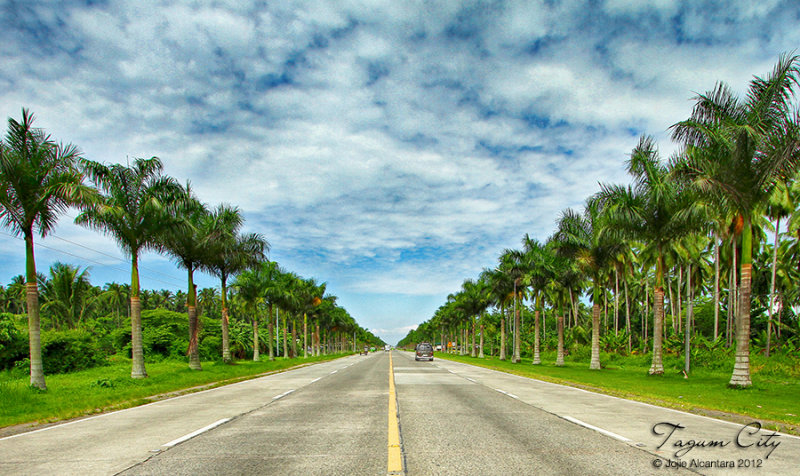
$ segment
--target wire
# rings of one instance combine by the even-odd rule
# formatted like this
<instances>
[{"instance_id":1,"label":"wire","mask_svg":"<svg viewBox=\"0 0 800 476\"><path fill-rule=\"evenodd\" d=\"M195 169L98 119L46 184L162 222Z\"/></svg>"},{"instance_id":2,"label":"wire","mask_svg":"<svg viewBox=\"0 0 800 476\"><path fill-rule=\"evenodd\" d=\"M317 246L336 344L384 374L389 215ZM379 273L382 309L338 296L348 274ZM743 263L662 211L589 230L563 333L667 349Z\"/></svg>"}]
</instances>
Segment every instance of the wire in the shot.
<instances>
[{"instance_id":1,"label":"wire","mask_svg":"<svg viewBox=\"0 0 800 476\"><path fill-rule=\"evenodd\" d=\"M130 269L125 269L82 256L34 241L34 245L63 254L96 264L126 273L130 272ZM125 262L118 257L115 257L74 242L58 237L56 237L62 240L76 245L99 254L113 258L117 260ZM147 279L171 286L176 286L180 287L184 284L178 284L175 282L168 282L145 274ZM4 231L0 231L1 234L23 241L25 239ZM157 272L159 274L169 277L171 277L163 273ZM54 237L54 235L49 236Z\"/></svg>"}]
</instances>

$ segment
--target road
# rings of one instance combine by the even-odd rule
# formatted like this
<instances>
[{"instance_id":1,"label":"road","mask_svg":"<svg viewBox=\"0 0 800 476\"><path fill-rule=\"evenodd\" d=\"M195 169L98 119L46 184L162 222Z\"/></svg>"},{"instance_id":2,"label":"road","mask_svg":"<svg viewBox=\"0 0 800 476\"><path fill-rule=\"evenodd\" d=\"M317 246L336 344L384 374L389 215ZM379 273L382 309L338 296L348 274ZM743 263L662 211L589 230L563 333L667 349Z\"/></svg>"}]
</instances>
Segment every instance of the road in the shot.
<instances>
[{"instance_id":1,"label":"road","mask_svg":"<svg viewBox=\"0 0 800 476\"><path fill-rule=\"evenodd\" d=\"M0 439L0 474L154 475L169 474L439 475L530 474L795 474L800 465L800 438L746 430L737 447L737 425L447 361L414 362L413 354L395 351L340 359L138 407ZM732 443L720 446L687 448L691 436L691 442L715 441ZM730 462L737 464L737 468L706 468L708 462ZM392 445L392 425L399 430L400 443ZM658 428L662 436L652 434L653 424L666 423ZM666 468L670 465L693 464L692 468ZM689 451L678 459L675 451ZM393 462L393 447L399 456Z\"/></svg>"}]
</instances>

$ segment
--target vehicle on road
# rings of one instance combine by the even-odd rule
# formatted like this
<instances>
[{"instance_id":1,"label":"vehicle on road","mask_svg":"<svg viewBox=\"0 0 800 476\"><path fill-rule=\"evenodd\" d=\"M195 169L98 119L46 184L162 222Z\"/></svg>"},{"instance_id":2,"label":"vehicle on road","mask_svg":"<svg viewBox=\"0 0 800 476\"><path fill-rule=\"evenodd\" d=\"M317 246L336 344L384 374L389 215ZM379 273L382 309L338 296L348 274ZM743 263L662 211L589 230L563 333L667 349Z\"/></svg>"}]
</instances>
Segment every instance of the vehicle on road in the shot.
<instances>
[{"instance_id":1,"label":"vehicle on road","mask_svg":"<svg viewBox=\"0 0 800 476\"><path fill-rule=\"evenodd\" d=\"M365 345L363 349L360 353L360 355L367 355L369 351L369 348L366 346Z\"/></svg>"},{"instance_id":2,"label":"vehicle on road","mask_svg":"<svg viewBox=\"0 0 800 476\"><path fill-rule=\"evenodd\" d=\"M422 342L424 343L420 343L416 346L415 361L425 360L432 361L434 360L433 354L434 354L433 346L429 343Z\"/></svg>"},{"instance_id":3,"label":"vehicle on road","mask_svg":"<svg viewBox=\"0 0 800 476\"><path fill-rule=\"evenodd\" d=\"M386 352L391 351L391 345L388 345L388 344L384 346L384 351Z\"/></svg>"}]
</instances>

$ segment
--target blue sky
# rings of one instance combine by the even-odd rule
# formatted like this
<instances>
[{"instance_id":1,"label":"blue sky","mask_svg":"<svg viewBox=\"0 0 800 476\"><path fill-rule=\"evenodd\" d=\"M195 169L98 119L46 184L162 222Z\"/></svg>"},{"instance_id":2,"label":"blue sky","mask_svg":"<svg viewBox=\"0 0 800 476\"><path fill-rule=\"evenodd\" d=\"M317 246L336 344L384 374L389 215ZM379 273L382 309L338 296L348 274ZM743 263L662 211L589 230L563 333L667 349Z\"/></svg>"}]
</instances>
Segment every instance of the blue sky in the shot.
<instances>
[{"instance_id":1,"label":"blue sky","mask_svg":"<svg viewBox=\"0 0 800 476\"><path fill-rule=\"evenodd\" d=\"M577 207L604 182L627 182L623 164L641 133L654 134L665 157L675 149L668 139L668 126L690 115L692 97L722 80L742 92L753 75L770 72L780 53L800 48L800 6L792 1L727 2L618 0L579 2L539 1L295 1L136 2L132 1L0 2L0 115L19 118L22 106L35 112L38 124L57 140L78 145L88 159L124 163L127 157L161 157L170 176L191 181L200 198L212 205L226 201L242 208L249 231L264 233L272 245L271 258L290 270L322 280L360 324L393 343L430 316L463 281L494 265L503 248L518 247L525 233L544 241L563 208ZM37 250L37 267L44 272L55 260L89 267L94 284L129 281L129 265L111 239L73 225L71 212ZM148 253L142 260L142 286L177 290L185 285L185 275L164 257ZM22 241L0 232L0 283L24 271ZM215 279L200 275L199 286L217 286Z\"/></svg>"}]
</instances>

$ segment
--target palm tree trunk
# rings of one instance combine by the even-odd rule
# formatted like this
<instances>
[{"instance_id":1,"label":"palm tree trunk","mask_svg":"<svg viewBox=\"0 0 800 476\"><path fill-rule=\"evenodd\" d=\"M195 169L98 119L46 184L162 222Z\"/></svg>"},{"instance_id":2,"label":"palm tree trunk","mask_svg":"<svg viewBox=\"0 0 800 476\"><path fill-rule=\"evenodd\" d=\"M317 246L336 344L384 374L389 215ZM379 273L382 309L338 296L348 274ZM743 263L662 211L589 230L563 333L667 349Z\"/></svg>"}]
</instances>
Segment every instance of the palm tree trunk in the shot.
<instances>
[{"instance_id":1,"label":"palm tree trunk","mask_svg":"<svg viewBox=\"0 0 800 476\"><path fill-rule=\"evenodd\" d=\"M660 375L664 373L662 357L662 345L664 321L664 316L663 261L663 257L659 254L656 264L656 272L654 292L654 319L653 336L654 338L652 364L648 374L655 375Z\"/></svg>"},{"instance_id":2,"label":"palm tree trunk","mask_svg":"<svg viewBox=\"0 0 800 476\"><path fill-rule=\"evenodd\" d=\"M506 329L505 310L501 307L501 334L499 356L499 360L504 361L506 360L506 338L505 327Z\"/></svg>"},{"instance_id":3,"label":"palm tree trunk","mask_svg":"<svg viewBox=\"0 0 800 476\"><path fill-rule=\"evenodd\" d=\"M742 233L742 251L740 281L740 301L736 323L736 351L735 364L729 385L739 387L747 387L751 385L749 357L750 351L750 322L751 300L751 278L752 266L751 262L752 242L752 230L749 216L745 216Z\"/></svg>"},{"instance_id":4,"label":"palm tree trunk","mask_svg":"<svg viewBox=\"0 0 800 476\"><path fill-rule=\"evenodd\" d=\"M26 304L28 320L29 336L30 378L30 385L38 388L42 390L46 390L46 384L44 374L41 347L39 295L36 274L34 254L34 245L32 228L25 231L26 256Z\"/></svg>"},{"instance_id":5,"label":"palm tree trunk","mask_svg":"<svg viewBox=\"0 0 800 476\"><path fill-rule=\"evenodd\" d=\"M483 359L485 357L484 352L484 332L483 315L481 316L480 333L480 341L479 354L479 358Z\"/></svg>"},{"instance_id":6,"label":"palm tree trunk","mask_svg":"<svg viewBox=\"0 0 800 476\"><path fill-rule=\"evenodd\" d=\"M594 294L595 298L592 311L592 330L591 353L590 369L594 370L598 370L601 368L599 356L599 345L600 321L601 307L599 302L599 292L595 290Z\"/></svg>"},{"instance_id":7,"label":"palm tree trunk","mask_svg":"<svg viewBox=\"0 0 800 476\"><path fill-rule=\"evenodd\" d=\"M227 364L232 362L230 347L229 322L229 311L227 305L227 292L226 279L223 275L221 279L221 291L222 337L222 352L223 362Z\"/></svg>"},{"instance_id":8,"label":"palm tree trunk","mask_svg":"<svg viewBox=\"0 0 800 476\"><path fill-rule=\"evenodd\" d=\"M520 314L520 307L517 302L518 298L516 289L515 285L515 291L514 302L515 306L514 311L515 314L514 319L514 350L512 362L514 363L518 363L521 361L520 352L521 343Z\"/></svg>"},{"instance_id":9,"label":"palm tree trunk","mask_svg":"<svg viewBox=\"0 0 800 476\"><path fill-rule=\"evenodd\" d=\"M319 356L320 354L320 326L318 321L315 322L315 327L316 331L315 333L316 339L316 343L315 356Z\"/></svg>"},{"instance_id":10,"label":"palm tree trunk","mask_svg":"<svg viewBox=\"0 0 800 476\"><path fill-rule=\"evenodd\" d=\"M266 340L270 343L266 346L269 348L269 360L274 362L275 358L275 350L276 350L273 346L275 334L272 334L275 332L275 328L272 324L272 310L274 309L274 305L271 303L269 303L269 312L267 316L267 331L269 335ZM277 309L276 314L277 316Z\"/></svg>"},{"instance_id":11,"label":"palm tree trunk","mask_svg":"<svg viewBox=\"0 0 800 476\"><path fill-rule=\"evenodd\" d=\"M693 308L692 298L691 269L691 264L688 264L687 275L687 289L686 293L687 299L687 309L686 320L684 324L685 328L685 332L684 339L685 339L684 346L685 359L684 372L688 375L690 371L691 331L691 323Z\"/></svg>"},{"instance_id":12,"label":"palm tree trunk","mask_svg":"<svg viewBox=\"0 0 800 476\"><path fill-rule=\"evenodd\" d=\"M555 365L558 366L564 366L564 319L563 304L557 317L558 346L557 349L557 357Z\"/></svg>"},{"instance_id":13,"label":"palm tree trunk","mask_svg":"<svg viewBox=\"0 0 800 476\"><path fill-rule=\"evenodd\" d=\"M720 244L716 229L714 232L714 255L715 267L714 290L714 340L716 341L719 335L719 315L720 293L720 267L719 258L720 260L719 252Z\"/></svg>"},{"instance_id":14,"label":"palm tree trunk","mask_svg":"<svg viewBox=\"0 0 800 476\"><path fill-rule=\"evenodd\" d=\"M193 268L188 266L188 284L187 311L189 323L189 329L190 335L188 352L189 358L189 368L193 370L202 370L199 355L199 330L196 304L197 300L196 295L196 287L193 282Z\"/></svg>"},{"instance_id":15,"label":"palm tree trunk","mask_svg":"<svg viewBox=\"0 0 800 476\"><path fill-rule=\"evenodd\" d=\"M292 342L291 346L292 352L292 357L297 357L297 351L296 346L297 348L296 329L296 319L297 318L293 317L292 322L292 328L291 332L292 338Z\"/></svg>"},{"instance_id":16,"label":"palm tree trunk","mask_svg":"<svg viewBox=\"0 0 800 476\"><path fill-rule=\"evenodd\" d=\"M628 289L628 284L627 277L623 276L623 280L625 296L626 316L627 349L627 353L630 354L632 345L632 338L630 316L630 305Z\"/></svg>"},{"instance_id":17,"label":"palm tree trunk","mask_svg":"<svg viewBox=\"0 0 800 476\"><path fill-rule=\"evenodd\" d=\"M139 291L138 256L136 250L132 254L132 270L130 299L131 317L131 325L132 367L131 376L134 380L148 377L145 367L143 352L143 342L141 316L141 303L139 297Z\"/></svg>"},{"instance_id":18,"label":"palm tree trunk","mask_svg":"<svg viewBox=\"0 0 800 476\"><path fill-rule=\"evenodd\" d=\"M287 317L285 312L282 320L283 334L283 355L284 359L289 357L288 356L288 352L287 329Z\"/></svg>"},{"instance_id":19,"label":"palm tree trunk","mask_svg":"<svg viewBox=\"0 0 800 476\"><path fill-rule=\"evenodd\" d=\"M303 320L303 358L307 358L307 350L308 349L307 342L307 315L308 314L304 313Z\"/></svg>"},{"instance_id":20,"label":"palm tree trunk","mask_svg":"<svg viewBox=\"0 0 800 476\"><path fill-rule=\"evenodd\" d=\"M766 352L766 357L770 356L772 325L772 311L774 304L775 284L776 280L777 262L777 257L780 222L781 220L779 216L776 220L773 255L771 279L769 300L768 313L767 335Z\"/></svg>"},{"instance_id":21,"label":"palm tree trunk","mask_svg":"<svg viewBox=\"0 0 800 476\"><path fill-rule=\"evenodd\" d=\"M253 329L253 361L260 361L260 347L258 329L258 317L255 313L254 318L252 323Z\"/></svg>"},{"instance_id":22,"label":"palm tree trunk","mask_svg":"<svg viewBox=\"0 0 800 476\"><path fill-rule=\"evenodd\" d=\"M619 275L618 270L615 266L614 272L615 278L615 286L614 309L614 331L616 337L618 334L619 308Z\"/></svg>"},{"instance_id":23,"label":"palm tree trunk","mask_svg":"<svg viewBox=\"0 0 800 476\"><path fill-rule=\"evenodd\" d=\"M534 355L532 363L537 365L541 363L540 354L540 311L539 306L536 306L534 313Z\"/></svg>"},{"instance_id":24,"label":"palm tree trunk","mask_svg":"<svg viewBox=\"0 0 800 476\"><path fill-rule=\"evenodd\" d=\"M475 320L473 315L471 318L471 325L472 329L471 336L472 338L471 343L470 356L472 357L476 357L475 347L476 347L475 325Z\"/></svg>"}]
</instances>

